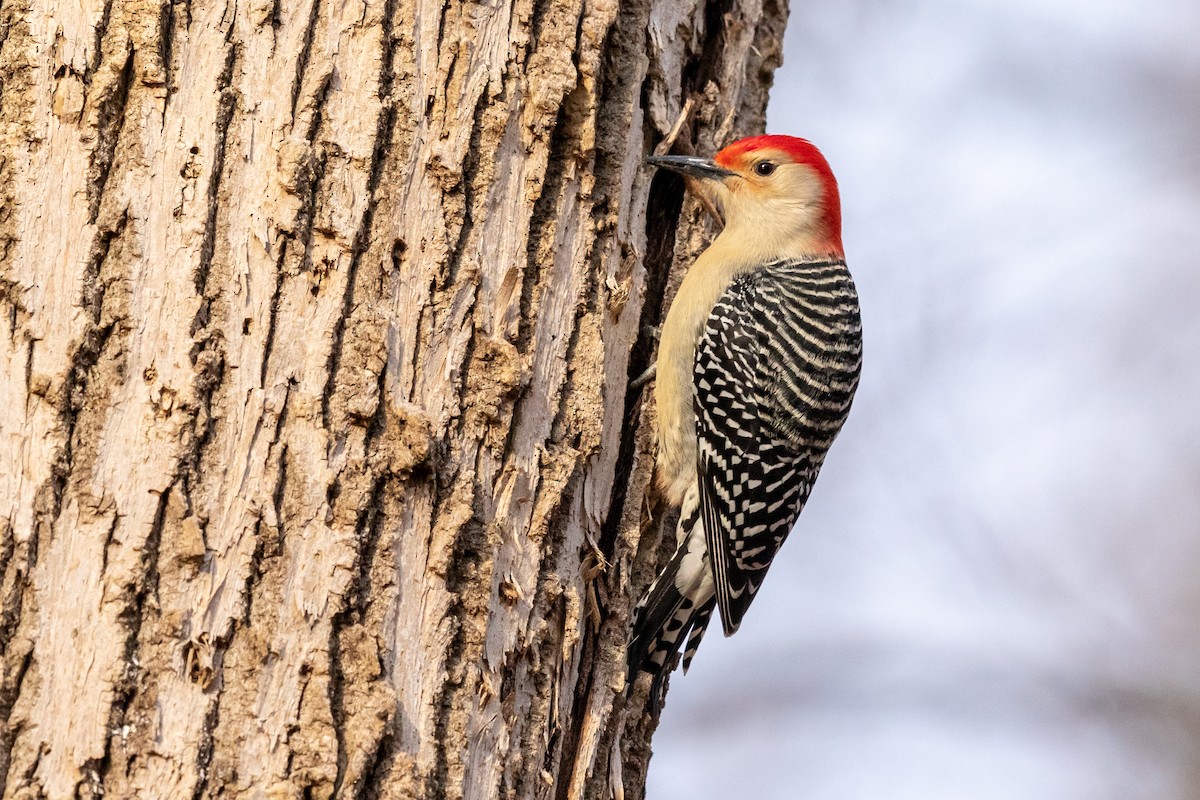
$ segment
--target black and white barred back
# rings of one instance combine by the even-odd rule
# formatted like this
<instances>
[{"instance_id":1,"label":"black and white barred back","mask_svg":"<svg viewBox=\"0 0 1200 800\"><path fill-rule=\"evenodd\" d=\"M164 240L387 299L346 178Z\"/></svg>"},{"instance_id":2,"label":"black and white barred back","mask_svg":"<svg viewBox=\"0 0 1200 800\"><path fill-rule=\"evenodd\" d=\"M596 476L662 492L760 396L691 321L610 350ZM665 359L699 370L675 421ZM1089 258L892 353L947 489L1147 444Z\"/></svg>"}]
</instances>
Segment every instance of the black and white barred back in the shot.
<instances>
[{"instance_id":1,"label":"black and white barred back","mask_svg":"<svg viewBox=\"0 0 1200 800\"><path fill-rule=\"evenodd\" d=\"M683 666L686 671L716 606L727 637L736 631L775 556L803 508L827 452L846 419L858 381L861 364L861 329L857 293L842 260L778 261L734 279L712 309L696 351L693 372L698 454L698 489L688 493L681 511L677 553L638 605L628 657L630 683L641 670L656 675L652 694L657 698L684 637L688 636Z\"/></svg>"}]
</instances>

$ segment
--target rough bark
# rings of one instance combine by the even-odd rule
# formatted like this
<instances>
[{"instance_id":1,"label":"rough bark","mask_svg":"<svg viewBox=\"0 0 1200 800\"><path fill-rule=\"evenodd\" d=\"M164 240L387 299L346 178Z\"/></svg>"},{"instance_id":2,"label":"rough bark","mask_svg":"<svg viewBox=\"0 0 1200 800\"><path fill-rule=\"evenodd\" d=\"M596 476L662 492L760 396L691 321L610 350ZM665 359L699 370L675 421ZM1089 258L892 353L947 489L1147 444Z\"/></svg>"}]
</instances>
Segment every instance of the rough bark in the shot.
<instances>
[{"instance_id":1,"label":"rough bark","mask_svg":"<svg viewBox=\"0 0 1200 800\"><path fill-rule=\"evenodd\" d=\"M760 127L787 11L778 0L584 0L488 3L147 0L4 0L0 8L0 787L3 797L251 797L592 798L641 795L654 720L619 693L630 602L650 580L665 525L647 492L654 411L627 384L651 362L653 326L682 267L707 232L673 178L650 179L641 158L667 135L690 98L680 146L703 150Z\"/></svg>"}]
</instances>

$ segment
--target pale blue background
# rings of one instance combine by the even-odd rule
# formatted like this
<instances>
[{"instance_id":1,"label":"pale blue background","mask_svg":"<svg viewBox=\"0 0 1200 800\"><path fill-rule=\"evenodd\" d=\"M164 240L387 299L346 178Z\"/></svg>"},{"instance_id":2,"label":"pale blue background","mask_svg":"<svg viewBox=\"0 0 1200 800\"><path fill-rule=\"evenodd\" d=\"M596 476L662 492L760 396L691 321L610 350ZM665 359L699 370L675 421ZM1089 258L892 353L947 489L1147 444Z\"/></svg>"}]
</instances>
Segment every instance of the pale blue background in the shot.
<instances>
[{"instance_id":1,"label":"pale blue background","mask_svg":"<svg viewBox=\"0 0 1200 800\"><path fill-rule=\"evenodd\" d=\"M809 137L825 151L843 187L846 250L862 296L867 363L858 400L806 510L736 638L707 637L689 676L675 675L650 769L650 800L769 798L804 800L1109 800L1194 800L1200 796L1200 1L938 0L908 3L860 0L793 0L784 58L772 95L768 130Z\"/></svg>"}]
</instances>

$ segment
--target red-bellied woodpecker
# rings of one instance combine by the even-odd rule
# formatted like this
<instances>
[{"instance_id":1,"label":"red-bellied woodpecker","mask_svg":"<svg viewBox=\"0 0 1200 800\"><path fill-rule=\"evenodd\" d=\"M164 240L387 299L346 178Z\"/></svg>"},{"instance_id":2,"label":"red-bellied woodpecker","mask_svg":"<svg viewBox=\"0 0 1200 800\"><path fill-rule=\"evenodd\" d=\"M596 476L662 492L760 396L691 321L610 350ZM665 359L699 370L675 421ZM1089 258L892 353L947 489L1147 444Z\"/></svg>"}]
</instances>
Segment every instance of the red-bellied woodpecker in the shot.
<instances>
[{"instance_id":1,"label":"red-bellied woodpecker","mask_svg":"<svg viewBox=\"0 0 1200 800\"><path fill-rule=\"evenodd\" d=\"M670 504L681 507L676 552L637 607L628 657L630 683L641 670L655 675L652 697L660 698L661 684L686 636L685 672L716 607L727 637L737 630L773 559L802 510L828 450L846 419L858 381L861 362L861 328L856 290L844 261L837 183L823 155L806 139L768 135L739 140L719 152L714 160L682 156L650 157L648 164L682 173L689 188L725 219L724 229L689 269L668 312L660 337L655 390L658 418L657 483Z\"/></svg>"}]
</instances>

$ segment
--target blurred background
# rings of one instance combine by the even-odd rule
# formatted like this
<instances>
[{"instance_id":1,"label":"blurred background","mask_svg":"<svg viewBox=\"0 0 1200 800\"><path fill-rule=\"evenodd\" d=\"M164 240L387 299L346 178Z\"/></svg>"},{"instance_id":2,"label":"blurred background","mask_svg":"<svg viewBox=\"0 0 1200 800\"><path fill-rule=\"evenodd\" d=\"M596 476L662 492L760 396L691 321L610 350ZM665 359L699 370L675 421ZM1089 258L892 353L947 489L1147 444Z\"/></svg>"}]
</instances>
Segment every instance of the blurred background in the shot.
<instances>
[{"instance_id":1,"label":"blurred background","mask_svg":"<svg viewBox=\"0 0 1200 800\"><path fill-rule=\"evenodd\" d=\"M825 151L842 185L847 255L862 297L867 363L854 410L797 527L736 638L707 637L689 675L674 675L650 771L650 800L773 798L804 800L912 799L1191 800L1200 797L1200 3L1195 0L924 0L793 0L783 68L776 75L767 130L809 137Z\"/></svg>"}]
</instances>

